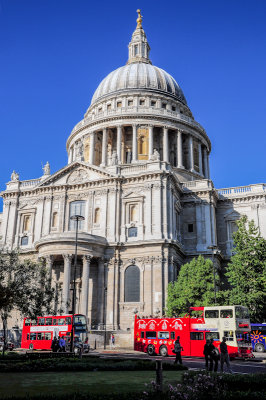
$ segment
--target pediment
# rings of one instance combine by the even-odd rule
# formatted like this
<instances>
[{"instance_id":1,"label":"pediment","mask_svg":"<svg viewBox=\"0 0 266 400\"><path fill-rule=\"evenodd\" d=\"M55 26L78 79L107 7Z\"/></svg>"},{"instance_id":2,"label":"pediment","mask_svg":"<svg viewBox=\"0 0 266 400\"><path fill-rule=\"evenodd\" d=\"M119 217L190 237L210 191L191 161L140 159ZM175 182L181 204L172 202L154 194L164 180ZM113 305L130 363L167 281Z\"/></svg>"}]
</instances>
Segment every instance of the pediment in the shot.
<instances>
[{"instance_id":1,"label":"pediment","mask_svg":"<svg viewBox=\"0 0 266 400\"><path fill-rule=\"evenodd\" d=\"M227 221L231 221L238 220L240 217L241 216L239 212L233 210L233 211L228 212L224 217L225 220Z\"/></svg>"},{"instance_id":2,"label":"pediment","mask_svg":"<svg viewBox=\"0 0 266 400\"><path fill-rule=\"evenodd\" d=\"M123 196L123 199L128 199L135 198L144 197L144 194L142 189L139 189L135 188L137 189L133 191L133 190L126 191Z\"/></svg>"},{"instance_id":3,"label":"pediment","mask_svg":"<svg viewBox=\"0 0 266 400\"><path fill-rule=\"evenodd\" d=\"M108 173L99 167L88 165L82 162L75 162L68 165L55 173L42 182L38 185L39 187L48 186L53 186L69 184L70 185L80 184L92 181L96 181L113 177L110 173Z\"/></svg>"}]
</instances>

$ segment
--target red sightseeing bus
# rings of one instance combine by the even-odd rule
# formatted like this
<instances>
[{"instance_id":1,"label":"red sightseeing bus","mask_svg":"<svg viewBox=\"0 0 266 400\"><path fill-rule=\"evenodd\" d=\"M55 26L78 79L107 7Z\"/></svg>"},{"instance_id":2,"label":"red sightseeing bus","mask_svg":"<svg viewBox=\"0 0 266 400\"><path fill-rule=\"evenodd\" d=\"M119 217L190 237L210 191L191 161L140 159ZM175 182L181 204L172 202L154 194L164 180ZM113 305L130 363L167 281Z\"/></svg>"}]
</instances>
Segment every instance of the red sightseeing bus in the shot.
<instances>
[{"instance_id":1,"label":"red sightseeing bus","mask_svg":"<svg viewBox=\"0 0 266 400\"><path fill-rule=\"evenodd\" d=\"M134 350L146 352L150 355L173 356L174 343L178 335L180 338L180 342L183 349L182 356L203 356L203 350L207 339L214 338L214 346L218 349L223 337L226 337L228 352L231 358L238 357L253 357L251 343L247 341L243 341L243 335L250 331L250 322L247 308L242 306L215 306L211 307L191 307L189 315L184 317L166 318L142 318L135 317L134 336ZM248 338L249 334L244 336Z\"/></svg>"},{"instance_id":2,"label":"red sightseeing bus","mask_svg":"<svg viewBox=\"0 0 266 400\"><path fill-rule=\"evenodd\" d=\"M21 344L21 348L33 350L33 349L40 350L50 350L51 348L52 341L54 337L64 336L66 340L66 344L70 343L72 328L72 315L61 315L59 316L46 316L38 317L37 320L32 320L28 318L24 318L23 324ZM86 332L86 316L79 314L74 314L74 336L80 335L81 333Z\"/></svg>"}]
</instances>

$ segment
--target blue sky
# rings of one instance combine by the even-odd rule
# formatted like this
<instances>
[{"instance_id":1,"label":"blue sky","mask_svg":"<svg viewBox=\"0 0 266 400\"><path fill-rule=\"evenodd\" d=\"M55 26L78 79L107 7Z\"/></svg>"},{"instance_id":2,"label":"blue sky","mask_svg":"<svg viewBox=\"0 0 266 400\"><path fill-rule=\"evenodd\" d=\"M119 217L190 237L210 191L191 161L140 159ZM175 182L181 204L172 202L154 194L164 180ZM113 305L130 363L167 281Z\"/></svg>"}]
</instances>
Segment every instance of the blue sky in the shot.
<instances>
[{"instance_id":1,"label":"blue sky","mask_svg":"<svg viewBox=\"0 0 266 400\"><path fill-rule=\"evenodd\" d=\"M136 9L141 7L144 28L151 48L150 56L153 63L173 75L182 88L195 119L204 127L212 142L212 151L210 160L211 176L217 188L236 186L265 182L266 73L266 0L241 0L141 1L111 1L92 2L85 0L0 0L0 133L1 137L0 174L0 190L4 189L13 169L19 172L21 179L37 178L42 175L42 164L50 161L52 173L67 164L65 143L74 125L81 120L100 81L111 71L127 62L127 46L136 25Z\"/></svg>"}]
</instances>

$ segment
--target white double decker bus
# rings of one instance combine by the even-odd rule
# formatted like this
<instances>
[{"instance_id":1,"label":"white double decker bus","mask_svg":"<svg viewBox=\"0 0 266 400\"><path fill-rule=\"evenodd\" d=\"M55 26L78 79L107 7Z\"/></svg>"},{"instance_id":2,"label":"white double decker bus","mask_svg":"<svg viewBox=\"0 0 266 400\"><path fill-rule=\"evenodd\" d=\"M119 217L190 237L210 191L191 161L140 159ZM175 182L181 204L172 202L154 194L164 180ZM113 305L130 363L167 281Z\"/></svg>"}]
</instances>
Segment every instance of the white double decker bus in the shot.
<instances>
[{"instance_id":1,"label":"white double decker bus","mask_svg":"<svg viewBox=\"0 0 266 400\"><path fill-rule=\"evenodd\" d=\"M232 306L220 306L198 307L191 307L191 315L196 314L198 315L196 324L191 321L191 328L196 331L207 331L212 332L212 337L217 348L223 337L225 337L230 357L240 357L244 358L249 357L253 357L250 336L250 332L251 328L248 308L240 305L234 305ZM201 315L201 321L198 319L199 315Z\"/></svg>"}]
</instances>

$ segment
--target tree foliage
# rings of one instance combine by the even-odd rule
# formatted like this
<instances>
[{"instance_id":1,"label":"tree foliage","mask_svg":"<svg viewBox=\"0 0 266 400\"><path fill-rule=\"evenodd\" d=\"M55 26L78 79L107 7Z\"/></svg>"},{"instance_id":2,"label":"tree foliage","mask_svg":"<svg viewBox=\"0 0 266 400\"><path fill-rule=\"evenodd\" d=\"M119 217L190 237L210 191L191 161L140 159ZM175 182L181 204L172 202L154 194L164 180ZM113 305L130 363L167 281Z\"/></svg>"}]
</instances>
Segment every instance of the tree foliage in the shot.
<instances>
[{"instance_id":1,"label":"tree foliage","mask_svg":"<svg viewBox=\"0 0 266 400\"><path fill-rule=\"evenodd\" d=\"M248 307L251 315L251 320L255 322L262 322L266 320L266 240L260 236L259 229L255 226L254 221L248 221L247 217L243 216L237 223L239 229L233 234L234 244L234 253L228 266L226 274L231 289L228 293L228 297L230 304L240 304Z\"/></svg>"},{"instance_id":2,"label":"tree foliage","mask_svg":"<svg viewBox=\"0 0 266 400\"><path fill-rule=\"evenodd\" d=\"M53 300L55 300L55 291L51 286L51 280L47 271L43 263L36 263L30 260L22 260L18 253L14 251L10 252L0 252L0 316L3 322L4 336L4 340L6 340L6 330L7 320L13 310L17 310L21 312L22 315L32 318L36 318L37 315L41 315L45 313L52 313Z\"/></svg>"},{"instance_id":3,"label":"tree foliage","mask_svg":"<svg viewBox=\"0 0 266 400\"><path fill-rule=\"evenodd\" d=\"M168 285L167 314L169 316L173 316L177 315L181 316L185 314L189 311L189 307L194 306L209 306L214 304L214 288L213 265L212 261L209 259L205 259L202 255L197 258L195 258L190 262L181 266L177 281ZM220 278L216 272L216 285Z\"/></svg>"}]
</instances>

